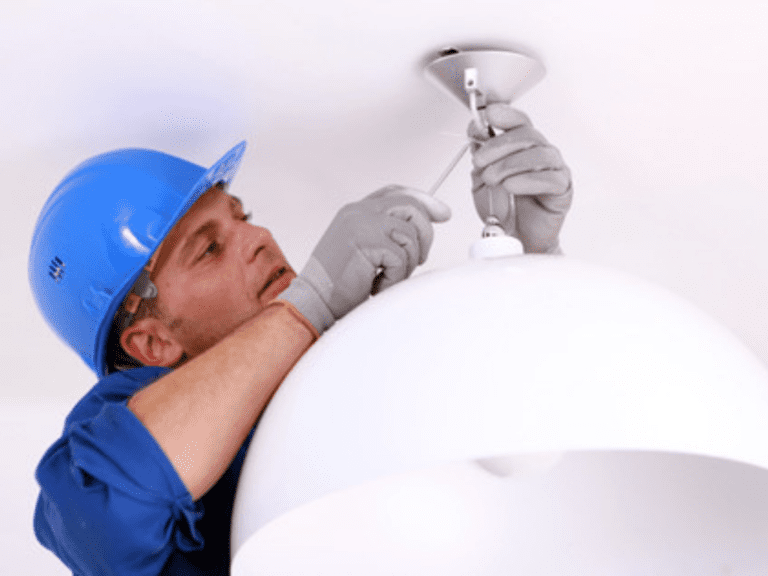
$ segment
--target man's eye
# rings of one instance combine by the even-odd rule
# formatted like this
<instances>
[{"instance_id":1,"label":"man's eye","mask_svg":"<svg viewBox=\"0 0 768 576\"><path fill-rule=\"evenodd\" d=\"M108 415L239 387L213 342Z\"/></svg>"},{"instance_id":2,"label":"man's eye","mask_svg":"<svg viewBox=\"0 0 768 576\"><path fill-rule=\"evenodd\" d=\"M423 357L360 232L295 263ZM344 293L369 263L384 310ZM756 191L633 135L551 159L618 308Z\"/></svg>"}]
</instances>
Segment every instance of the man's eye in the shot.
<instances>
[{"instance_id":1,"label":"man's eye","mask_svg":"<svg viewBox=\"0 0 768 576\"><path fill-rule=\"evenodd\" d=\"M246 221L250 221L252 217L252 213L250 212L245 214L241 217L241 220Z\"/></svg>"},{"instance_id":2,"label":"man's eye","mask_svg":"<svg viewBox=\"0 0 768 576\"><path fill-rule=\"evenodd\" d=\"M206 249L201 255L199 259L200 260L201 260L205 257L210 254L216 254L219 250L219 246L218 242L213 241L215 242L210 243Z\"/></svg>"}]
</instances>

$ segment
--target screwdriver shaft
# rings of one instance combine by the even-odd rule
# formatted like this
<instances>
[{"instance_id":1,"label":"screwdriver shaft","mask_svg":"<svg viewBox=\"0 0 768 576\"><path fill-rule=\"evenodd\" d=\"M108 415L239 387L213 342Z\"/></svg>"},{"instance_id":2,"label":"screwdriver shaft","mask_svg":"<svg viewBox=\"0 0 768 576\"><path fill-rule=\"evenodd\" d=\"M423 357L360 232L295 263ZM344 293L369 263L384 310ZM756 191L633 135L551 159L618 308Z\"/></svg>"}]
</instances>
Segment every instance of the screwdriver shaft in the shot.
<instances>
[{"instance_id":1,"label":"screwdriver shaft","mask_svg":"<svg viewBox=\"0 0 768 576\"><path fill-rule=\"evenodd\" d=\"M443 183L463 157L473 142L471 141L465 144L460 150L437 180L433 185L428 192L429 195L434 196L437 190Z\"/></svg>"}]
</instances>

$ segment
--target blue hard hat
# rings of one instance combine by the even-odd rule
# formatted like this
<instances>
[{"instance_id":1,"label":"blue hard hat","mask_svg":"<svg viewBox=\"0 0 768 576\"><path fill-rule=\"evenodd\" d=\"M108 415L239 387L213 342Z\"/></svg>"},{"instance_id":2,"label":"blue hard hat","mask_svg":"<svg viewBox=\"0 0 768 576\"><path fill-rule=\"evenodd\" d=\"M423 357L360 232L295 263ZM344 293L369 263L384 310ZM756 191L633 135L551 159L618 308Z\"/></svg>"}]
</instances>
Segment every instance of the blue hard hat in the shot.
<instances>
[{"instance_id":1,"label":"blue hard hat","mask_svg":"<svg viewBox=\"0 0 768 576\"><path fill-rule=\"evenodd\" d=\"M29 257L29 280L37 305L49 325L83 360L101 379L106 373L106 345L114 315L140 276L149 259L172 228L202 194L218 182L227 183L234 177L245 149L245 142L240 142L209 169L161 152L144 149L123 149L96 156L75 167L55 189L42 208L34 230Z\"/></svg>"}]
</instances>

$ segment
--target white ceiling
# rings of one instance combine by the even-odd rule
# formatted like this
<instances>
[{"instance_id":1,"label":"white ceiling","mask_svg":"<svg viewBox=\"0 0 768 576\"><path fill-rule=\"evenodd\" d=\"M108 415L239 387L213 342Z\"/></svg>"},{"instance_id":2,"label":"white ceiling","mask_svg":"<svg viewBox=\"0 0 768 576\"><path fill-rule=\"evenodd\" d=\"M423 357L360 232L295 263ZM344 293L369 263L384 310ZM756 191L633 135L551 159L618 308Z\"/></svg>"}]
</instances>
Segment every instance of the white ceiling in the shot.
<instances>
[{"instance_id":1,"label":"white ceiling","mask_svg":"<svg viewBox=\"0 0 768 576\"><path fill-rule=\"evenodd\" d=\"M540 57L548 76L517 103L559 149L574 174L576 198L561 238L566 254L646 276L693 301L725 323L768 363L768 233L763 216L768 210L768 34L768 7L764 2L566 0L442 2L419 0L248 2L243 0L142 2L16 0L0 6L0 135L0 163L5 179L1 234L4 271L3 352L6 396L81 395L94 381L80 360L61 346L36 313L26 283L26 259L33 223L44 200L65 172L88 156L121 146L153 147L208 165L242 138L250 147L233 189L274 232L296 268L300 266L340 205L392 182L428 189L461 145L469 114L423 79L420 66L428 55L449 44L488 44L515 47ZM465 159L437 194L454 208L454 220L439 227L428 269L461 263L480 228L469 197L469 159Z\"/></svg>"}]
</instances>

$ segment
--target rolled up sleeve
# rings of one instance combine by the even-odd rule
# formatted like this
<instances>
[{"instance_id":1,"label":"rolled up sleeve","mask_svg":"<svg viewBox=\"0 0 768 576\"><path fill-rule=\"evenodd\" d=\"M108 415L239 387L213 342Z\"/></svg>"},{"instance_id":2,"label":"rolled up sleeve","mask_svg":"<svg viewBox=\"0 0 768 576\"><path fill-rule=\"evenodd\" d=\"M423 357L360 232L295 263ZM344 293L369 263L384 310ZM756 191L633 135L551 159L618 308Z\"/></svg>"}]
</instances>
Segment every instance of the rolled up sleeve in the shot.
<instances>
[{"instance_id":1,"label":"rolled up sleeve","mask_svg":"<svg viewBox=\"0 0 768 576\"><path fill-rule=\"evenodd\" d=\"M37 539L55 554L78 576L105 575L158 575L174 550L193 551L201 549L205 543L196 525L203 515L202 504L194 501L155 439L127 407L125 399L91 404L89 409L74 410L67 422L63 435L44 455L36 471L36 477L41 489L34 516L34 528Z\"/></svg>"}]
</instances>

